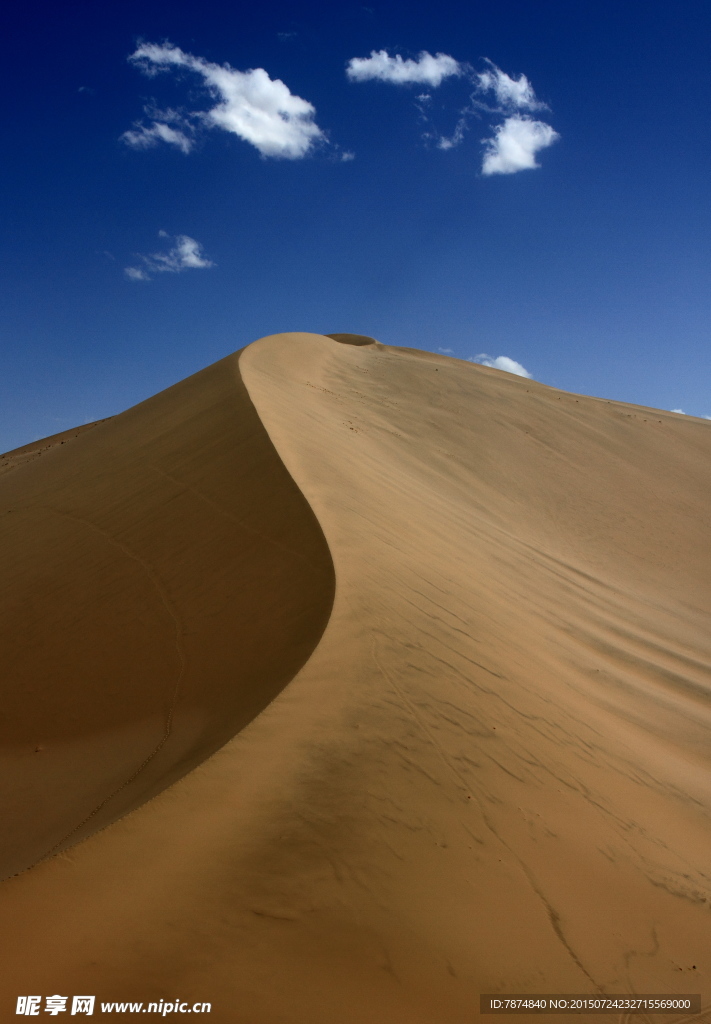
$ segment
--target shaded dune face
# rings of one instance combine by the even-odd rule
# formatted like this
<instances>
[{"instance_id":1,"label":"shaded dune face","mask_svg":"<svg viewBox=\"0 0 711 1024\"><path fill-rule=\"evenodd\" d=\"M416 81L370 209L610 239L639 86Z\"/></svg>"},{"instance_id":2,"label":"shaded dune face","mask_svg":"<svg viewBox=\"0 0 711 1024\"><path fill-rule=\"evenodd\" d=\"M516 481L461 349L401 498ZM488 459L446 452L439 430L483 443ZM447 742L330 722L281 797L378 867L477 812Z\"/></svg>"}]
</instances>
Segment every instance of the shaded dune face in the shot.
<instances>
[{"instance_id":1,"label":"shaded dune face","mask_svg":"<svg viewBox=\"0 0 711 1024\"><path fill-rule=\"evenodd\" d=\"M56 446L62 446L80 435L88 432L102 423L108 422L109 418L92 422L46 437L0 455L0 475L5 474L25 464L36 460Z\"/></svg>"},{"instance_id":2,"label":"shaded dune face","mask_svg":"<svg viewBox=\"0 0 711 1024\"><path fill-rule=\"evenodd\" d=\"M119 416L87 430L63 433L4 459L12 468L0 477L0 560L4 570L0 601L0 660L2 679L0 818L3 822L0 871L5 877L80 839L145 801L203 760L259 713L308 658L327 621L334 590L333 566L321 529L269 440L242 383L235 354Z\"/></svg>"}]
</instances>

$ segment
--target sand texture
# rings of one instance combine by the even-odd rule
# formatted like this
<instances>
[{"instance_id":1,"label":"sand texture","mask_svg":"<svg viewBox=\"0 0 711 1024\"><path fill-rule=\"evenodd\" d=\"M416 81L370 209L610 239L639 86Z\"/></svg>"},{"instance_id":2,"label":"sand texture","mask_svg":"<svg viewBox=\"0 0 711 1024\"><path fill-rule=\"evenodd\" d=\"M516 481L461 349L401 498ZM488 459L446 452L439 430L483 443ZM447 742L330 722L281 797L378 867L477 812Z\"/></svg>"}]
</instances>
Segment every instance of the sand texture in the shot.
<instances>
[{"instance_id":1,"label":"sand texture","mask_svg":"<svg viewBox=\"0 0 711 1024\"><path fill-rule=\"evenodd\" d=\"M390 348L358 335L294 333L267 337L117 417L19 450L0 461L2 714L0 1020L14 1020L17 994L92 993L100 1000L209 1000L214 1024L471 1024L482 992L701 993L707 1021L711 1002L711 423L631 405L577 396L499 371L412 349Z\"/></svg>"}]
</instances>

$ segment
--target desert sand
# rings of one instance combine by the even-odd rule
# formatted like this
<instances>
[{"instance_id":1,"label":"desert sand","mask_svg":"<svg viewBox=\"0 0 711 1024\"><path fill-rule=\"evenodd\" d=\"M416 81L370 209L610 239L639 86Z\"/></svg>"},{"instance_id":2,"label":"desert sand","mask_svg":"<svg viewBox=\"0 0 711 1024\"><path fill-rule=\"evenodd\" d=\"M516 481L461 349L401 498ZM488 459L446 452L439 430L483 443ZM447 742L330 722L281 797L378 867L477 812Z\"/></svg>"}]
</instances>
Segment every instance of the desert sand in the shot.
<instances>
[{"instance_id":1,"label":"desert sand","mask_svg":"<svg viewBox=\"0 0 711 1024\"><path fill-rule=\"evenodd\" d=\"M479 1016L480 993L699 993L711 1021L711 423L647 408L566 393L501 371L357 336L294 333L268 336L119 416L27 446L0 459L2 732L0 1020L15 1020L16 998L28 993L95 994L98 1001L207 1001L214 1024L468 1024Z\"/></svg>"}]
</instances>

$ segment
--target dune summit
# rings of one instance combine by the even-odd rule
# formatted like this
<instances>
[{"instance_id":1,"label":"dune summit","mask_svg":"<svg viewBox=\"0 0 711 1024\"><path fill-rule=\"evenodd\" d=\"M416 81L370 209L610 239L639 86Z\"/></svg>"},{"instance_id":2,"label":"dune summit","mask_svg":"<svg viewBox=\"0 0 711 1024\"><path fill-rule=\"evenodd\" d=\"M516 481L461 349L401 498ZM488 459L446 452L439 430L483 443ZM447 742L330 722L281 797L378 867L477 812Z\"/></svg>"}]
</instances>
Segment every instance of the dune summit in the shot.
<instances>
[{"instance_id":1,"label":"dune summit","mask_svg":"<svg viewBox=\"0 0 711 1024\"><path fill-rule=\"evenodd\" d=\"M243 1024L470 1024L482 993L700 993L708 1020L711 935L711 691L710 590L711 424L641 407L572 395L500 371L359 336L296 333L269 336L117 417L9 454L0 481L4 581L0 638L3 672L2 1020L15 1020L15 998L26 993L94 993L100 1001L210 1001L210 1020Z\"/></svg>"}]
</instances>

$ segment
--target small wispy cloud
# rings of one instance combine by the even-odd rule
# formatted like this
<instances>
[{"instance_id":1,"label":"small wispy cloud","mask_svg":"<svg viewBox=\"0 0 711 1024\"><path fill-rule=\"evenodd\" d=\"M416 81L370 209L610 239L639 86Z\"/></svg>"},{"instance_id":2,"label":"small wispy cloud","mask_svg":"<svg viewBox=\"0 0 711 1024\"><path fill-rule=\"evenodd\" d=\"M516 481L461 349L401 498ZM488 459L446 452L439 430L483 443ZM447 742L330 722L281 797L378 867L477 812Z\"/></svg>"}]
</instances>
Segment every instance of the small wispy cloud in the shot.
<instances>
[{"instance_id":1,"label":"small wispy cloud","mask_svg":"<svg viewBox=\"0 0 711 1024\"><path fill-rule=\"evenodd\" d=\"M473 357L469 357L467 361L474 362L481 365L502 370L525 378L532 379L530 372L524 368L522 364L507 356L490 357L486 352Z\"/></svg>"},{"instance_id":2,"label":"small wispy cloud","mask_svg":"<svg viewBox=\"0 0 711 1024\"><path fill-rule=\"evenodd\" d=\"M139 150L151 148L162 142L173 145L185 154L190 153L194 144L193 133L194 129L187 120L173 111L155 111L146 106L145 113L154 116L151 124L137 122L132 129L128 130L122 134L121 139L132 148ZM170 119L181 124L179 128L171 126Z\"/></svg>"},{"instance_id":3,"label":"small wispy cloud","mask_svg":"<svg viewBox=\"0 0 711 1024\"><path fill-rule=\"evenodd\" d=\"M256 148L262 156L295 159L303 158L317 142L325 141L325 135L315 122L315 108L310 102L296 95L279 79L272 80L262 67L239 72L228 64L219 65L185 52L167 42L163 44L142 43L128 59L149 77L168 70L183 69L198 74L217 103L208 111L170 112L181 120L178 128L166 118L154 118L151 124L137 124L121 138L133 148L146 148L162 141L175 146L188 153L193 144L191 137L199 127L221 129L236 135Z\"/></svg>"},{"instance_id":4,"label":"small wispy cloud","mask_svg":"<svg viewBox=\"0 0 711 1024\"><path fill-rule=\"evenodd\" d=\"M449 136L426 133L426 137L431 138L435 138L437 148L441 150L447 150L452 149L459 145L464 139L468 126L470 111L467 107L460 115L453 132Z\"/></svg>"},{"instance_id":5,"label":"small wispy cloud","mask_svg":"<svg viewBox=\"0 0 711 1024\"><path fill-rule=\"evenodd\" d=\"M145 271L137 267L129 266L124 269L124 272L127 278L134 281L146 281L150 280L149 274Z\"/></svg>"},{"instance_id":6,"label":"small wispy cloud","mask_svg":"<svg viewBox=\"0 0 711 1024\"><path fill-rule=\"evenodd\" d=\"M447 354L454 354L454 350L450 348L441 348L441 347L437 349L440 353Z\"/></svg>"},{"instance_id":7,"label":"small wispy cloud","mask_svg":"<svg viewBox=\"0 0 711 1024\"><path fill-rule=\"evenodd\" d=\"M377 51L373 50L368 58L353 58L347 62L346 73L349 80L356 82L375 80L397 85L422 84L437 88L446 77L459 76L464 72L462 66L451 56L441 53L434 55L422 50L417 59L404 59L399 53L391 57L386 50Z\"/></svg>"},{"instance_id":8,"label":"small wispy cloud","mask_svg":"<svg viewBox=\"0 0 711 1024\"><path fill-rule=\"evenodd\" d=\"M174 240L174 244L167 250L146 255L139 255L142 266L130 266L123 269L126 277L134 281L150 281L153 274L166 272L177 273L190 269L206 269L216 265L204 255L201 244L194 239L186 235L177 235ZM171 237L164 231L160 231L158 236L166 239Z\"/></svg>"},{"instance_id":9,"label":"small wispy cloud","mask_svg":"<svg viewBox=\"0 0 711 1024\"><path fill-rule=\"evenodd\" d=\"M540 166L536 161L535 154L540 150L549 146L559 138L558 134L549 124L524 116L515 115L508 118L495 129L494 137L483 140L487 148L483 159L482 172L486 176L496 174L511 174L523 170L536 168Z\"/></svg>"},{"instance_id":10,"label":"small wispy cloud","mask_svg":"<svg viewBox=\"0 0 711 1024\"><path fill-rule=\"evenodd\" d=\"M683 415L688 415L683 409L679 408L674 408L676 409L669 410L673 413ZM711 421L711 415L703 415L698 418L700 418Z\"/></svg>"},{"instance_id":11,"label":"small wispy cloud","mask_svg":"<svg viewBox=\"0 0 711 1024\"><path fill-rule=\"evenodd\" d=\"M545 108L545 104L538 100L531 84L527 77L522 73L517 80L511 77L491 62L487 60L489 68L477 75L478 88L482 92L494 91L500 109L514 108L524 110L533 110Z\"/></svg>"}]
</instances>

